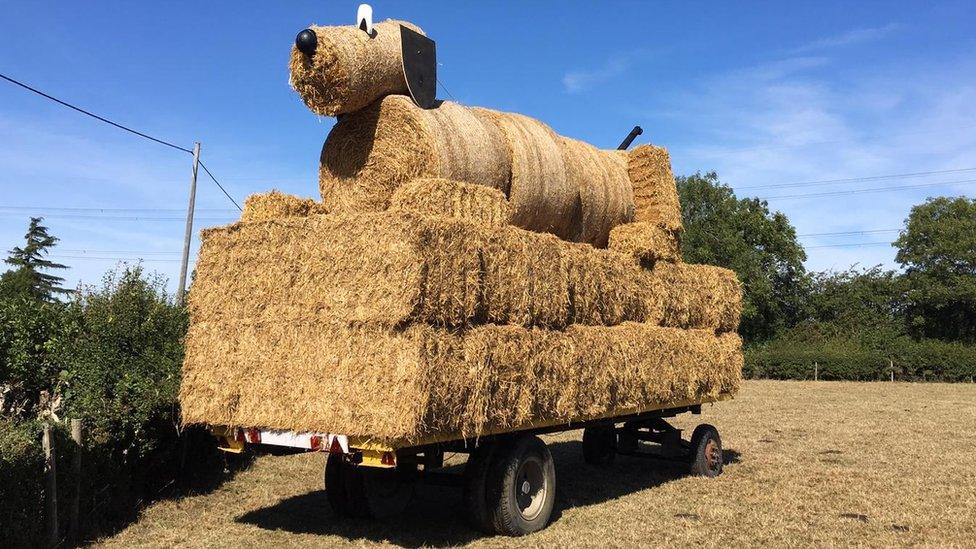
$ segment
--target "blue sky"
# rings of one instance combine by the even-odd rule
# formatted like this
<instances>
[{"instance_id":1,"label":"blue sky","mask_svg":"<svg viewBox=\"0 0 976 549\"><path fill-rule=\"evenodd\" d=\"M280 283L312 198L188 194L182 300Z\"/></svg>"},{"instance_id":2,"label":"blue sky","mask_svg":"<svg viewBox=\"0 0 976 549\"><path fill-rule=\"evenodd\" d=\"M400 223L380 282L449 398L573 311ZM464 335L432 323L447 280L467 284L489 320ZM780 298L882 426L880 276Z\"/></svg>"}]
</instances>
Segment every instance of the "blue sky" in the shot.
<instances>
[{"instance_id":1,"label":"blue sky","mask_svg":"<svg viewBox=\"0 0 976 549\"><path fill-rule=\"evenodd\" d=\"M544 120L561 133L611 149L638 123L646 130L639 140L669 147L676 174L714 170L742 196L769 197L770 207L788 214L808 248L810 269L844 269L852 264L893 266L893 231L820 237L821 233L899 229L911 206L933 195L974 195L976 171L793 187L767 187L791 183L976 168L976 2L762 2L758 3L626 2L376 2L374 19L399 18L415 21L438 43L439 80L461 103L521 112ZM4 20L0 41L0 71L75 104L188 148L200 140L205 163L237 199L273 188L300 195L317 196L317 156L333 121L310 113L288 86L287 57L295 34L309 24L353 24L358 2L0 2ZM29 215L43 215L61 242L53 257L69 264L68 283L93 283L120 258L144 258L146 266L167 276L175 288L190 167L188 155L133 137L0 81L0 249L20 244ZM200 179L197 228L232 221L237 212L211 182ZM886 192L805 197L792 195L945 183Z\"/></svg>"}]
</instances>

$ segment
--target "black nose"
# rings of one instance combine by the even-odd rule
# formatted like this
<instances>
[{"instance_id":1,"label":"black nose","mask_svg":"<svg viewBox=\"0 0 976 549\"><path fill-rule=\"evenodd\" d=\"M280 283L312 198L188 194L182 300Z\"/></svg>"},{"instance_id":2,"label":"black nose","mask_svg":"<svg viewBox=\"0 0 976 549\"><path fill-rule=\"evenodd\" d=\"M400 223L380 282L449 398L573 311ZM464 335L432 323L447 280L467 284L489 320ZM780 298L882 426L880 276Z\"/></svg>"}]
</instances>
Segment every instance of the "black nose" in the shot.
<instances>
[{"instance_id":1,"label":"black nose","mask_svg":"<svg viewBox=\"0 0 976 549\"><path fill-rule=\"evenodd\" d=\"M296 46L303 54L310 57L314 55L317 45L317 38L315 33L311 29L306 29L297 34L295 42Z\"/></svg>"}]
</instances>

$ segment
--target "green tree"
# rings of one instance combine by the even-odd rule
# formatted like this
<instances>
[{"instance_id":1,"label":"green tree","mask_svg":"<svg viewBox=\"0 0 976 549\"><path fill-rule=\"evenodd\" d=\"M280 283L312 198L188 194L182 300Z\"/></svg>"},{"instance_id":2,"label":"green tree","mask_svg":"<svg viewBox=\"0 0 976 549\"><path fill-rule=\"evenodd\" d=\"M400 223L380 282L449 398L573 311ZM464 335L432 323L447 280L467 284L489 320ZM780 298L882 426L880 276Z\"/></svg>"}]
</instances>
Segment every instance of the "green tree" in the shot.
<instances>
[{"instance_id":1,"label":"green tree","mask_svg":"<svg viewBox=\"0 0 976 549\"><path fill-rule=\"evenodd\" d=\"M846 271L814 273L811 277L811 289L808 300L808 322L817 323L826 336L839 337L863 336L875 343L891 340L904 334L903 311L903 284L896 272L876 267L860 270L853 267Z\"/></svg>"},{"instance_id":2,"label":"green tree","mask_svg":"<svg viewBox=\"0 0 976 549\"><path fill-rule=\"evenodd\" d=\"M108 272L100 287L81 289L67 307L68 327L61 346L61 362L66 365L61 377L61 389L67 416L85 419L94 442L111 446L127 459L150 452L165 438L174 436L175 408L187 321L185 309L174 304L165 293L165 280L157 276L145 276L141 266L124 266L120 271Z\"/></svg>"},{"instance_id":3,"label":"green tree","mask_svg":"<svg viewBox=\"0 0 976 549\"><path fill-rule=\"evenodd\" d=\"M795 230L785 215L779 212L771 213L766 202L755 199L738 199L731 188L721 182L714 172L676 178L681 202L684 230L682 241L684 259L689 262L713 264L735 270L744 286L744 306L740 334L748 341L763 340L792 325L802 317L807 278L803 262L807 256L797 240Z\"/></svg>"},{"instance_id":4,"label":"green tree","mask_svg":"<svg viewBox=\"0 0 976 549\"><path fill-rule=\"evenodd\" d=\"M9 251L9 256L4 262L14 267L0 276L0 293L9 296L21 295L40 300L50 301L60 294L68 294L72 291L65 289L60 286L64 279L53 274L41 272L45 270L67 269L67 266L45 259L50 249L56 245L59 239L48 233L47 227L41 225L43 218L31 217L28 231L25 235L26 243L23 247L16 247Z\"/></svg>"},{"instance_id":5,"label":"green tree","mask_svg":"<svg viewBox=\"0 0 976 549\"><path fill-rule=\"evenodd\" d=\"M899 249L895 259L904 267L907 292L907 317L910 328L915 335L968 342L976 342L976 199L937 197L913 207L907 220L905 229L893 245Z\"/></svg>"}]
</instances>

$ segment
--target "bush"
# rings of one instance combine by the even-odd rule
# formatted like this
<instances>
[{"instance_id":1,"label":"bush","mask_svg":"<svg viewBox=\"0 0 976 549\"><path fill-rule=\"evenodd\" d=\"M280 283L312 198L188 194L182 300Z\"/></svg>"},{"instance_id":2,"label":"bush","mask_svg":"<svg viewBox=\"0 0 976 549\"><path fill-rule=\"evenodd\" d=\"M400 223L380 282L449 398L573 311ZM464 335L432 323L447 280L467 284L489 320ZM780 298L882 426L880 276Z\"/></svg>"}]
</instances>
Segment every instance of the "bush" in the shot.
<instances>
[{"instance_id":1,"label":"bush","mask_svg":"<svg viewBox=\"0 0 976 549\"><path fill-rule=\"evenodd\" d=\"M861 339L854 334L847 338L806 339L789 334L760 345L746 347L744 375L749 378L794 379L814 379L814 363L819 371L819 378L825 380L859 380L864 381L888 379L893 368L897 379L909 381L920 380L953 382L968 381L976 375L976 346L930 339L915 340L905 336L888 339L873 338L871 334Z\"/></svg>"},{"instance_id":2,"label":"bush","mask_svg":"<svg viewBox=\"0 0 976 549\"><path fill-rule=\"evenodd\" d=\"M141 267L126 266L119 272L109 272L100 288L83 290L67 309L66 334L60 348L61 360L66 366L60 381L66 416L85 420L92 442L113 448L117 457L123 460L149 455L165 442L175 438L177 419L176 403L183 352L182 344L187 325L186 311L171 302L165 292L165 281L158 277L145 277Z\"/></svg>"},{"instance_id":3,"label":"bush","mask_svg":"<svg viewBox=\"0 0 976 549\"><path fill-rule=\"evenodd\" d=\"M1 413L23 418L36 416L36 408L42 390L53 395L58 375L59 365L54 352L57 340L63 330L64 304L43 302L18 296L0 298L0 387Z\"/></svg>"},{"instance_id":4,"label":"bush","mask_svg":"<svg viewBox=\"0 0 976 549\"><path fill-rule=\"evenodd\" d=\"M3 525L3 535L6 546L17 547L28 547L36 545L44 522L42 481L43 477L44 459L38 436L38 426L32 422L18 422L0 417L0 525Z\"/></svg>"}]
</instances>

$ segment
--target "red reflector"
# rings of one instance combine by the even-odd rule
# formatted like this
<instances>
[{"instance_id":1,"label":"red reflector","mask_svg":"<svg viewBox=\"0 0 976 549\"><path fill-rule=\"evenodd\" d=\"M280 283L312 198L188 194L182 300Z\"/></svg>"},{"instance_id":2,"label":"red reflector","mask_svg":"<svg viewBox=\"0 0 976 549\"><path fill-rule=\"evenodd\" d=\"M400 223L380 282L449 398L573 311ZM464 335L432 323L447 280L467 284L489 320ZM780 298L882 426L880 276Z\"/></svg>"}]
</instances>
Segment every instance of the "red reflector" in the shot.
<instances>
[{"instance_id":1,"label":"red reflector","mask_svg":"<svg viewBox=\"0 0 976 549\"><path fill-rule=\"evenodd\" d=\"M394 452L384 452L381 459L381 463L384 465L389 465L391 466L396 465L395 456Z\"/></svg>"},{"instance_id":2,"label":"red reflector","mask_svg":"<svg viewBox=\"0 0 976 549\"><path fill-rule=\"evenodd\" d=\"M322 437L318 435L312 435L310 438L310 449L313 451L317 451L322 450Z\"/></svg>"},{"instance_id":3,"label":"red reflector","mask_svg":"<svg viewBox=\"0 0 976 549\"><path fill-rule=\"evenodd\" d=\"M254 443L261 443L261 435L259 430L255 428L249 428L247 431L247 438L249 442Z\"/></svg>"},{"instance_id":4,"label":"red reflector","mask_svg":"<svg viewBox=\"0 0 976 549\"><path fill-rule=\"evenodd\" d=\"M246 441L243 429L236 429L235 431L234 438L236 441L244 443Z\"/></svg>"},{"instance_id":5,"label":"red reflector","mask_svg":"<svg viewBox=\"0 0 976 549\"><path fill-rule=\"evenodd\" d=\"M330 454L344 454L343 450L339 441L339 436L333 436L329 451Z\"/></svg>"}]
</instances>

